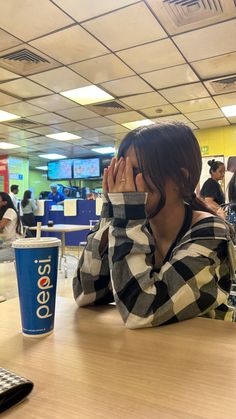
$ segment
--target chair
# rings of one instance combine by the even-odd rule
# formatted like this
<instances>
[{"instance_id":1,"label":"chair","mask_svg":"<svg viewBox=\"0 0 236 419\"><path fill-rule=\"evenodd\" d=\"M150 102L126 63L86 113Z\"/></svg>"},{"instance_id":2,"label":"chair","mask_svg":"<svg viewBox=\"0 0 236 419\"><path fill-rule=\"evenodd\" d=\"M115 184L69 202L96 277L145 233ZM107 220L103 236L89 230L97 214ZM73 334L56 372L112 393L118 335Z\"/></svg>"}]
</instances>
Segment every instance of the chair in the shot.
<instances>
[{"instance_id":1,"label":"chair","mask_svg":"<svg viewBox=\"0 0 236 419\"><path fill-rule=\"evenodd\" d=\"M94 226L99 222L98 218L97 220L89 220L89 224L91 228L90 229ZM87 241L83 241L79 242L79 247L85 247L87 243ZM82 251L81 253L79 248L79 258L80 258Z\"/></svg>"}]
</instances>

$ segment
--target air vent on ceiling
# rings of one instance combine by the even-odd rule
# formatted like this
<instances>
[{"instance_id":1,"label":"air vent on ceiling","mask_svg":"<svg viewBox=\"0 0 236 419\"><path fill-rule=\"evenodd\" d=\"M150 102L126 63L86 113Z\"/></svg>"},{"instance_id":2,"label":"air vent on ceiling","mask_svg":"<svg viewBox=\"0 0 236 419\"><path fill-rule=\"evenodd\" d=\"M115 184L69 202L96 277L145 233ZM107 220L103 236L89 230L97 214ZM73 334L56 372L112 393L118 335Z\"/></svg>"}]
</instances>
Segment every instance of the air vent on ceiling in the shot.
<instances>
[{"instance_id":1,"label":"air vent on ceiling","mask_svg":"<svg viewBox=\"0 0 236 419\"><path fill-rule=\"evenodd\" d=\"M226 20L235 17L236 7L235 0L147 0L153 10L165 28L171 35L183 32L188 30L195 29L211 24Z\"/></svg>"},{"instance_id":2,"label":"air vent on ceiling","mask_svg":"<svg viewBox=\"0 0 236 419\"><path fill-rule=\"evenodd\" d=\"M4 122L4 124L9 125L9 126L21 129L26 129L34 127L39 126L39 124L35 122L25 119L22 118L22 119L13 120Z\"/></svg>"},{"instance_id":3,"label":"air vent on ceiling","mask_svg":"<svg viewBox=\"0 0 236 419\"><path fill-rule=\"evenodd\" d=\"M2 56L0 58L4 60L22 61L26 60L25 61L33 62L34 63L45 62L49 63L49 61L30 51L26 49L22 49Z\"/></svg>"},{"instance_id":4,"label":"air vent on ceiling","mask_svg":"<svg viewBox=\"0 0 236 419\"><path fill-rule=\"evenodd\" d=\"M206 81L205 84L206 86L209 90L211 94L220 94L234 92L236 91L236 75L235 75L227 77L213 80Z\"/></svg>"},{"instance_id":5,"label":"air vent on ceiling","mask_svg":"<svg viewBox=\"0 0 236 419\"><path fill-rule=\"evenodd\" d=\"M116 101L112 100L114 101L103 102L103 103L87 105L86 107L92 111L102 116L119 113L125 112L130 109L128 108L123 104L121 104L117 99Z\"/></svg>"},{"instance_id":6,"label":"air vent on ceiling","mask_svg":"<svg viewBox=\"0 0 236 419\"><path fill-rule=\"evenodd\" d=\"M23 45L11 48L4 52L4 54L0 56L0 66L10 71L20 75L25 76L40 72L44 70L49 70L60 66L60 64L55 61L44 54L40 52L40 54L32 47L24 43Z\"/></svg>"}]
</instances>

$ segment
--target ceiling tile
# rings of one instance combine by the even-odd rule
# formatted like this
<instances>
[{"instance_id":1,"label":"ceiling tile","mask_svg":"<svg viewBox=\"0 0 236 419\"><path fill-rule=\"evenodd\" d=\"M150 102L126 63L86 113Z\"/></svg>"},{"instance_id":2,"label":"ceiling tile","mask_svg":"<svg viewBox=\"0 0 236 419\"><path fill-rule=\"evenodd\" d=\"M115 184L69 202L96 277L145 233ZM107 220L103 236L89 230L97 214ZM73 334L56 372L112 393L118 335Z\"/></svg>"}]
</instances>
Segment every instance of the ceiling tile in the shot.
<instances>
[{"instance_id":1,"label":"ceiling tile","mask_svg":"<svg viewBox=\"0 0 236 419\"><path fill-rule=\"evenodd\" d=\"M19 140L24 140L30 138L34 137L32 136L37 136L37 135L35 132L34 134L26 131L24 130L17 130L19 131L15 131L11 133L11 137Z\"/></svg>"},{"instance_id":2,"label":"ceiling tile","mask_svg":"<svg viewBox=\"0 0 236 419\"><path fill-rule=\"evenodd\" d=\"M19 101L19 98L16 98L14 97L1 92L0 93L0 105L1 107L5 105L12 104L10 103L15 103Z\"/></svg>"},{"instance_id":3,"label":"ceiling tile","mask_svg":"<svg viewBox=\"0 0 236 419\"><path fill-rule=\"evenodd\" d=\"M3 68L0 68L0 82L6 81L9 80L16 79L20 77L20 75L14 73Z\"/></svg>"},{"instance_id":4,"label":"ceiling tile","mask_svg":"<svg viewBox=\"0 0 236 419\"><path fill-rule=\"evenodd\" d=\"M205 129L213 127L218 127L222 126L229 125L229 122L224 118L217 118L219 119L214 119L201 121L197 121L195 124L198 128L203 129Z\"/></svg>"},{"instance_id":5,"label":"ceiling tile","mask_svg":"<svg viewBox=\"0 0 236 419\"><path fill-rule=\"evenodd\" d=\"M25 102L16 102L16 103L4 106L1 107L1 110L12 113L16 115L18 115L22 117L25 117L42 113L44 112L44 110L33 105Z\"/></svg>"},{"instance_id":6,"label":"ceiling tile","mask_svg":"<svg viewBox=\"0 0 236 419\"><path fill-rule=\"evenodd\" d=\"M13 94L24 99L25 99L42 95L46 95L51 93L50 92L49 90L25 78L21 78L13 81L7 82L1 84L1 89L6 92L12 94Z\"/></svg>"},{"instance_id":7,"label":"ceiling tile","mask_svg":"<svg viewBox=\"0 0 236 419\"><path fill-rule=\"evenodd\" d=\"M195 82L200 80L198 78L189 65L185 64L176 66L146 73L140 75L148 82L156 89L161 89L166 87L173 86L190 83Z\"/></svg>"},{"instance_id":8,"label":"ceiling tile","mask_svg":"<svg viewBox=\"0 0 236 419\"><path fill-rule=\"evenodd\" d=\"M2 51L20 44L21 42L21 41L13 36L6 32L1 29L0 30L0 51Z\"/></svg>"},{"instance_id":9,"label":"ceiling tile","mask_svg":"<svg viewBox=\"0 0 236 419\"><path fill-rule=\"evenodd\" d=\"M69 109L59 111L58 113L61 115L62 115L67 118L77 121L82 119L95 118L98 116L97 114L89 110L82 106L78 105L77 106Z\"/></svg>"},{"instance_id":10,"label":"ceiling tile","mask_svg":"<svg viewBox=\"0 0 236 419\"><path fill-rule=\"evenodd\" d=\"M12 132L17 131L19 130L16 128L15 128L2 124L0 124L0 134L11 135Z\"/></svg>"},{"instance_id":11,"label":"ceiling tile","mask_svg":"<svg viewBox=\"0 0 236 419\"><path fill-rule=\"evenodd\" d=\"M216 102L220 107L225 106L227 106L236 105L236 92L235 92L233 93L232 93L221 95L214 96L214 99Z\"/></svg>"},{"instance_id":12,"label":"ceiling tile","mask_svg":"<svg viewBox=\"0 0 236 419\"><path fill-rule=\"evenodd\" d=\"M204 81L204 84L208 90L212 95L223 94L231 93L236 91L236 74L234 74L234 75L221 78L213 79L206 81Z\"/></svg>"},{"instance_id":13,"label":"ceiling tile","mask_svg":"<svg viewBox=\"0 0 236 419\"><path fill-rule=\"evenodd\" d=\"M202 97L206 97L210 95L209 94L205 88L202 84L203 83L192 83L194 84L190 84L182 86L175 87L167 89L161 90L161 94L168 100L171 102L175 103L180 101L189 100Z\"/></svg>"},{"instance_id":14,"label":"ceiling tile","mask_svg":"<svg viewBox=\"0 0 236 419\"><path fill-rule=\"evenodd\" d=\"M92 141L100 134L101 134L101 133L93 129L83 128L85 129L82 129L77 132L79 136L83 137L84 138L88 139Z\"/></svg>"},{"instance_id":15,"label":"ceiling tile","mask_svg":"<svg viewBox=\"0 0 236 419\"><path fill-rule=\"evenodd\" d=\"M203 79L212 78L217 77L224 76L236 73L236 51L231 53L225 54L207 59L198 61L192 63L192 66L199 76Z\"/></svg>"},{"instance_id":16,"label":"ceiling tile","mask_svg":"<svg viewBox=\"0 0 236 419\"><path fill-rule=\"evenodd\" d=\"M50 127L52 127L60 131L61 132L67 132L72 133L76 131L76 132L84 128L84 126L78 123L73 121L69 121L69 122L54 124Z\"/></svg>"},{"instance_id":17,"label":"ceiling tile","mask_svg":"<svg viewBox=\"0 0 236 419\"><path fill-rule=\"evenodd\" d=\"M148 118L152 118L161 116L166 115L171 115L179 113L179 112L174 106L170 105L165 105L161 106L156 106L140 110L144 116L145 115Z\"/></svg>"},{"instance_id":18,"label":"ceiling tile","mask_svg":"<svg viewBox=\"0 0 236 419\"><path fill-rule=\"evenodd\" d=\"M186 58L190 62L228 53L235 51L236 47L235 43L236 35L236 27L235 20L231 20L229 21L214 25L201 29L190 32L184 34L178 35L173 38L180 50Z\"/></svg>"},{"instance_id":19,"label":"ceiling tile","mask_svg":"<svg viewBox=\"0 0 236 419\"><path fill-rule=\"evenodd\" d=\"M79 22L89 19L94 17L111 11L117 9L124 7L133 3L137 2L137 0L98 0L100 1L94 0L54 0L55 5L56 4L75 19Z\"/></svg>"},{"instance_id":20,"label":"ceiling tile","mask_svg":"<svg viewBox=\"0 0 236 419\"><path fill-rule=\"evenodd\" d=\"M39 115L35 115L30 117L31 120L34 121L38 122L42 124L54 124L62 122L67 122L69 121L65 118L61 116L54 113L52 113L46 112L48 113L43 113Z\"/></svg>"},{"instance_id":21,"label":"ceiling tile","mask_svg":"<svg viewBox=\"0 0 236 419\"><path fill-rule=\"evenodd\" d=\"M139 113L134 111L130 111L128 112L112 115L107 116L109 119L117 123L121 124L125 122L132 122L138 120L142 120L146 118Z\"/></svg>"},{"instance_id":22,"label":"ceiling tile","mask_svg":"<svg viewBox=\"0 0 236 419\"><path fill-rule=\"evenodd\" d=\"M92 36L82 28L77 25L66 29L65 29L36 40L30 43L31 45L45 53L64 64L70 64L97 56L105 54L109 51L106 48ZM63 44L63 48L61 47Z\"/></svg>"},{"instance_id":23,"label":"ceiling tile","mask_svg":"<svg viewBox=\"0 0 236 419\"><path fill-rule=\"evenodd\" d=\"M108 54L103 56L95 58L78 63L73 64L69 67L72 69L84 77L85 77L92 83L96 84L111 80L119 79L123 77L131 76L135 73L128 67L118 58L113 54Z\"/></svg>"},{"instance_id":24,"label":"ceiling tile","mask_svg":"<svg viewBox=\"0 0 236 419\"><path fill-rule=\"evenodd\" d=\"M185 113L193 112L198 111L217 108L217 106L213 100L209 97L210 98L195 99L188 101L181 102L177 103L175 103L175 106L180 112Z\"/></svg>"},{"instance_id":25,"label":"ceiling tile","mask_svg":"<svg viewBox=\"0 0 236 419\"><path fill-rule=\"evenodd\" d=\"M30 132L36 133L41 135L43 136L54 133L58 133L59 130L51 127L49 126L46 126L42 127L37 127L30 130ZM40 141L44 138L44 137L40 137Z\"/></svg>"},{"instance_id":26,"label":"ceiling tile","mask_svg":"<svg viewBox=\"0 0 236 419\"><path fill-rule=\"evenodd\" d=\"M112 123L107 119L103 117L95 117L97 118L93 118L80 120L80 123L85 126L89 128L94 128L108 126Z\"/></svg>"},{"instance_id":27,"label":"ceiling tile","mask_svg":"<svg viewBox=\"0 0 236 419\"><path fill-rule=\"evenodd\" d=\"M74 102L70 100L65 98L58 94L53 94L51 95L50 95L34 99L27 101L27 103L37 106L42 108L42 113L44 109L51 112L55 111L56 112L63 109L71 108L75 106Z\"/></svg>"},{"instance_id":28,"label":"ceiling tile","mask_svg":"<svg viewBox=\"0 0 236 419\"><path fill-rule=\"evenodd\" d=\"M236 124L236 117L231 117L227 119L233 124Z\"/></svg>"},{"instance_id":29,"label":"ceiling tile","mask_svg":"<svg viewBox=\"0 0 236 419\"><path fill-rule=\"evenodd\" d=\"M167 102L159 93L155 92L150 92L152 93L141 94L132 96L124 97L123 97L120 101L132 108L136 110L142 109L145 108L152 106L157 106L165 104L167 104Z\"/></svg>"},{"instance_id":30,"label":"ceiling tile","mask_svg":"<svg viewBox=\"0 0 236 419\"><path fill-rule=\"evenodd\" d=\"M69 90L82 87L89 85L89 82L82 77L77 74L73 71L65 67L62 67L47 71L27 77L30 79L56 92L60 92L62 91Z\"/></svg>"},{"instance_id":31,"label":"ceiling tile","mask_svg":"<svg viewBox=\"0 0 236 419\"><path fill-rule=\"evenodd\" d=\"M123 96L136 94L149 92L153 89L144 81L139 77L137 76L132 76L130 77L129 77L113 81L106 82L101 84L101 86L111 94L116 96L119 97Z\"/></svg>"},{"instance_id":32,"label":"ceiling tile","mask_svg":"<svg viewBox=\"0 0 236 419\"><path fill-rule=\"evenodd\" d=\"M28 41L43 35L74 23L70 18L52 3L47 0L40 0L40 2L32 2L28 0L22 0L18 1L16 6L15 0L9 0L1 3L0 27L15 36L25 41ZM16 11L17 6L17 13Z\"/></svg>"},{"instance_id":33,"label":"ceiling tile","mask_svg":"<svg viewBox=\"0 0 236 419\"><path fill-rule=\"evenodd\" d=\"M98 130L99 132L113 136L114 136L119 133L124 133L129 132L129 129L126 128L122 126L117 124L118 125L113 125L105 127L99 127Z\"/></svg>"},{"instance_id":34,"label":"ceiling tile","mask_svg":"<svg viewBox=\"0 0 236 419\"><path fill-rule=\"evenodd\" d=\"M185 60L173 43L170 39L163 39L163 40L146 44L118 52L117 55L134 70L139 73L142 73L164 68L173 66L185 63Z\"/></svg>"},{"instance_id":35,"label":"ceiling tile","mask_svg":"<svg viewBox=\"0 0 236 419\"><path fill-rule=\"evenodd\" d=\"M179 114L177 115L172 115L164 117L156 118L152 118L153 121L157 123L174 122L179 122L186 123L187 125L191 123L184 115Z\"/></svg>"},{"instance_id":36,"label":"ceiling tile","mask_svg":"<svg viewBox=\"0 0 236 419\"><path fill-rule=\"evenodd\" d=\"M208 119L213 119L220 118L224 116L223 112L219 109L211 109L207 110L203 110L203 111L187 113L186 116L193 122L198 121L202 121Z\"/></svg>"},{"instance_id":37,"label":"ceiling tile","mask_svg":"<svg viewBox=\"0 0 236 419\"><path fill-rule=\"evenodd\" d=\"M155 40L161 39L167 37L167 35L153 15L144 3L139 3L99 17L82 24L82 26L95 36L108 47L115 51Z\"/></svg>"}]
</instances>

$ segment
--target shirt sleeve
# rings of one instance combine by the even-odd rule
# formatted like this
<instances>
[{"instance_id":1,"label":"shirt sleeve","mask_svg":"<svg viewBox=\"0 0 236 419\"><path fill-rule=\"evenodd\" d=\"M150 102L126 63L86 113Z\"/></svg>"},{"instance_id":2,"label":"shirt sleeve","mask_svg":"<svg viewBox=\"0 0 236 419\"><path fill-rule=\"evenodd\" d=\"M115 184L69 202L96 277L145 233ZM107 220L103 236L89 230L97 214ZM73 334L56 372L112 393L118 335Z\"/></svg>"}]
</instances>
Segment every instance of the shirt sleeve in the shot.
<instances>
[{"instance_id":1,"label":"shirt sleeve","mask_svg":"<svg viewBox=\"0 0 236 419\"><path fill-rule=\"evenodd\" d=\"M146 225L145 204L147 197L145 193L131 192L133 193L110 193L109 197L113 206L114 217L109 228L109 261L113 291L115 302L125 324L129 328L152 327L184 320L211 312L214 318L214 309L225 303L227 299L230 287L229 268L227 264L227 241L222 239L207 239L191 241L176 248L170 260L163 265L160 272L156 272L153 265L155 246L153 237Z\"/></svg>"},{"instance_id":2,"label":"shirt sleeve","mask_svg":"<svg viewBox=\"0 0 236 419\"><path fill-rule=\"evenodd\" d=\"M11 221L15 220L17 217L16 213L12 208L8 208L6 212L5 213L2 218L5 219L7 219Z\"/></svg>"},{"instance_id":3,"label":"shirt sleeve","mask_svg":"<svg viewBox=\"0 0 236 419\"><path fill-rule=\"evenodd\" d=\"M99 249L102 237L105 232L109 227L111 221L112 209L107 195L103 195L103 204L100 221L87 236L87 242L79 262L77 273L73 279L73 291L75 300L79 306L84 306L90 304L106 304L114 301L111 284L108 260L108 245L102 254Z\"/></svg>"}]
</instances>

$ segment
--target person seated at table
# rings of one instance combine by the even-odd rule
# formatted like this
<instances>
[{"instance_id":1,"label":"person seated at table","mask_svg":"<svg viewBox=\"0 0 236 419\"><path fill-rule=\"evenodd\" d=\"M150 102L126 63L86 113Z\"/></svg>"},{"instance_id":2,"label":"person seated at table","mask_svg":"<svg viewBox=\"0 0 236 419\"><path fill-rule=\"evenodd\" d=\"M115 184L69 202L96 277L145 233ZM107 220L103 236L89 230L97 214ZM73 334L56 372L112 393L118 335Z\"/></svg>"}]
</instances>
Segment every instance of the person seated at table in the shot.
<instances>
[{"instance_id":1,"label":"person seated at table","mask_svg":"<svg viewBox=\"0 0 236 419\"><path fill-rule=\"evenodd\" d=\"M182 123L152 125L136 129L127 134L120 146L117 159L113 158L110 166L104 170L103 182L104 200L100 223L87 237L87 244L80 259L77 274L73 280L73 292L78 306L109 303L114 301L126 326L132 328L153 327L201 316L233 321L233 311L226 305L234 273L233 250L228 228L223 219L219 218L201 199L197 198L194 192L200 178L202 163L199 145L191 129Z\"/></svg>"},{"instance_id":2,"label":"person seated at table","mask_svg":"<svg viewBox=\"0 0 236 419\"><path fill-rule=\"evenodd\" d=\"M51 183L50 186L51 191L48 195L48 199L52 200L55 204L59 204L64 201L65 198L63 194L58 191L58 185L55 183Z\"/></svg>"},{"instance_id":3,"label":"person seated at table","mask_svg":"<svg viewBox=\"0 0 236 419\"><path fill-rule=\"evenodd\" d=\"M14 260L14 251L11 247L12 243L16 238L17 234L16 232L18 221L19 223L17 212L11 198L8 194L4 192L0 192L0 262L3 262L7 260Z\"/></svg>"}]
</instances>

